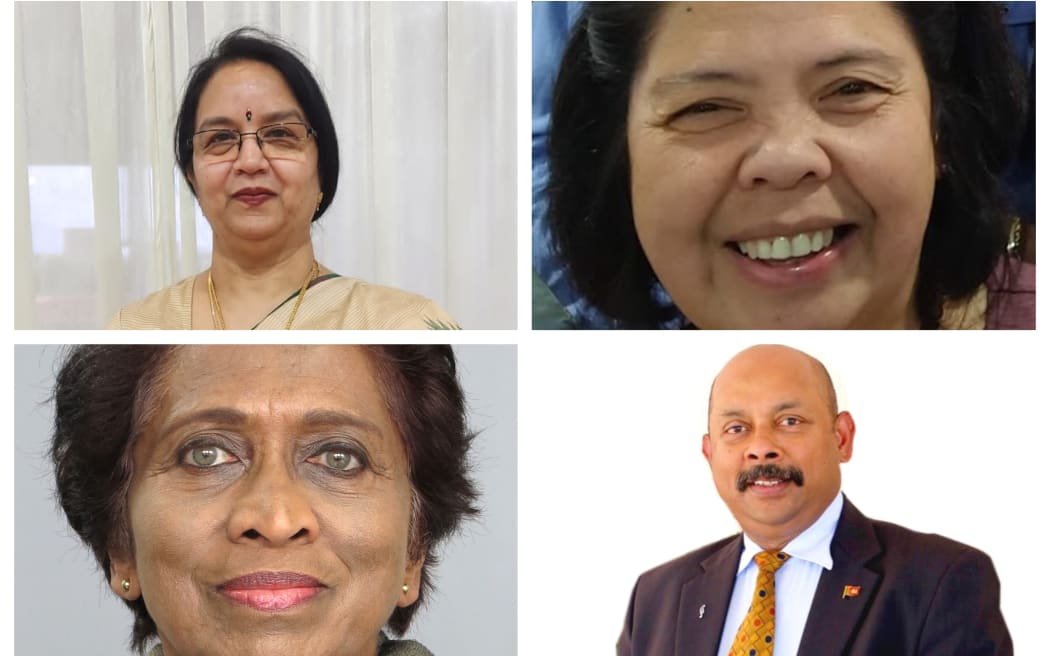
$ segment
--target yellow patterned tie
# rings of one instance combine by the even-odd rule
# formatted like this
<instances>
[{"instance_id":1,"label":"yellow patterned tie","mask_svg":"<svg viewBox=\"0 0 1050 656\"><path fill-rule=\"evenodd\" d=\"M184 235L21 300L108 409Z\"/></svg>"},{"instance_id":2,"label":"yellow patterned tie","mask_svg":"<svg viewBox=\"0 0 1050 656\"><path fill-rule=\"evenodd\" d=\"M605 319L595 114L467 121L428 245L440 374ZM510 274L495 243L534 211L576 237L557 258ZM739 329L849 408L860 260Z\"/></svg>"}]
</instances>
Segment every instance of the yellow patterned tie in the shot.
<instances>
[{"instance_id":1,"label":"yellow patterned tie","mask_svg":"<svg viewBox=\"0 0 1050 656\"><path fill-rule=\"evenodd\" d=\"M739 629L728 656L772 656L775 625L775 572L791 557L783 552L764 551L755 555L754 559L759 569L756 585L751 605Z\"/></svg>"}]
</instances>

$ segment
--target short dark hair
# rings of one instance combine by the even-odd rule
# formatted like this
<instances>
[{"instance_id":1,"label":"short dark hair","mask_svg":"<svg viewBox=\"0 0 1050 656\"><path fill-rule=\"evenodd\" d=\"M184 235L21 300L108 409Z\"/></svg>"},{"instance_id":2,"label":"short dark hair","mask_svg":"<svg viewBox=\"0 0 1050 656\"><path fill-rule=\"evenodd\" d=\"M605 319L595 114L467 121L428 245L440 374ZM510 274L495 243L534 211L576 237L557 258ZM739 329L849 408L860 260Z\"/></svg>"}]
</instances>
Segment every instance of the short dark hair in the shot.
<instances>
[{"instance_id":1,"label":"short dark hair","mask_svg":"<svg viewBox=\"0 0 1050 656\"><path fill-rule=\"evenodd\" d=\"M58 499L72 528L92 551L108 582L111 575L110 549L131 550L132 538L128 515L128 492L134 471L132 450L137 434L153 407L175 352L192 346L142 345L91 345L74 347L66 356L57 375L54 391L55 420L50 453L54 467ZM430 570L437 563L437 546L456 531L464 519L478 515L478 491L470 475L469 450L474 434L468 429L464 396L457 377L455 356L449 345L417 345L409 346L365 346L392 419L399 432L406 453L413 496L409 557L423 559L418 602L395 610L386 624L397 635L404 633L433 588ZM135 615L131 646L141 653L158 630L141 597L133 601L123 600Z\"/></svg>"},{"instance_id":2,"label":"short dark hair","mask_svg":"<svg viewBox=\"0 0 1050 656\"><path fill-rule=\"evenodd\" d=\"M549 142L549 218L556 251L565 261L577 290L601 311L630 328L656 328L679 313L675 307L660 303L654 290L658 281L638 239L632 213L626 125L630 88L664 3L587 2L569 37L553 93ZM932 128L942 172L936 183L930 218L922 246L916 292L917 309L923 328L938 328L944 301L966 298L988 279L1005 250L1011 218L997 179L1010 160L1024 123L1026 82L1008 47L998 2L903 2L892 5L906 21L920 50L932 97Z\"/></svg>"},{"instance_id":3,"label":"short dark hair","mask_svg":"<svg viewBox=\"0 0 1050 656\"><path fill-rule=\"evenodd\" d=\"M315 133L318 157L317 165L322 197L320 205L312 220L318 220L334 199L339 175L339 155L338 142L332 116L319 84L295 49L275 36L255 28L244 27L231 32L214 45L210 53L193 67L187 82L176 122L175 137L175 152L176 162L196 196L196 191L188 178L193 166L192 137L196 129L197 112L201 95L206 85L219 69L228 64L238 61L249 60L263 63L275 68L288 85L305 114L305 120Z\"/></svg>"}]
</instances>

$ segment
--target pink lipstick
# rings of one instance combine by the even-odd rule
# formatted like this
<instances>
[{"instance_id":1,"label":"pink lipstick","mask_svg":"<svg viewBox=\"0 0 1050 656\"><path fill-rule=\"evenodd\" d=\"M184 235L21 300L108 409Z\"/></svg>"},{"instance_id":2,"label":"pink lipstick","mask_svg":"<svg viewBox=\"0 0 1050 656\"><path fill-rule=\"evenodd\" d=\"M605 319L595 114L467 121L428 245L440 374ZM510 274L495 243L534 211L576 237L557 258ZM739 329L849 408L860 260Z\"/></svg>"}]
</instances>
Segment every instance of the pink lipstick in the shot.
<instances>
[{"instance_id":1,"label":"pink lipstick","mask_svg":"<svg viewBox=\"0 0 1050 656\"><path fill-rule=\"evenodd\" d=\"M229 580L218 587L218 591L234 602L262 611L283 611L305 603L322 591L326 587L313 577L292 572L257 572Z\"/></svg>"}]
</instances>

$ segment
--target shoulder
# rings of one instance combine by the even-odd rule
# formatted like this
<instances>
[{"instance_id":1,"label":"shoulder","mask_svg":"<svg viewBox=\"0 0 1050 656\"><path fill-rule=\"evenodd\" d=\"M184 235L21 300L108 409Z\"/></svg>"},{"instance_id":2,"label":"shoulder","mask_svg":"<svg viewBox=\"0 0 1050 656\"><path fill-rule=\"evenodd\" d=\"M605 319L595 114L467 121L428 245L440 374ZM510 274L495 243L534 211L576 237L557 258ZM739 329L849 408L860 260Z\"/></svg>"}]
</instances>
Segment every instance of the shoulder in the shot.
<instances>
[{"instance_id":1,"label":"shoulder","mask_svg":"<svg viewBox=\"0 0 1050 656\"><path fill-rule=\"evenodd\" d=\"M642 599L660 596L669 590L677 589L701 573L706 561L717 554L723 554L734 542L738 543L741 537L737 534L707 545L651 569L640 575L636 584L635 599ZM735 566L739 558L738 550L734 550L735 559L731 559L730 566Z\"/></svg>"},{"instance_id":2,"label":"shoulder","mask_svg":"<svg viewBox=\"0 0 1050 656\"><path fill-rule=\"evenodd\" d=\"M110 329L130 329L134 330L153 329L188 329L190 325L190 316L194 275L175 284L153 293L146 297L121 308L105 328Z\"/></svg>"},{"instance_id":3,"label":"shoulder","mask_svg":"<svg viewBox=\"0 0 1050 656\"><path fill-rule=\"evenodd\" d=\"M327 324L317 327L345 329L459 329L458 324L437 304L426 297L395 288L372 284L362 280L348 277L335 277L321 283L306 296L307 301L314 300L310 311L316 323Z\"/></svg>"},{"instance_id":4,"label":"shoulder","mask_svg":"<svg viewBox=\"0 0 1050 656\"><path fill-rule=\"evenodd\" d=\"M982 552L968 545L937 534L919 532L890 522L875 520L870 520L874 530L885 551L885 557L913 563L916 567L927 569L934 563L948 563L965 554L979 555L988 558Z\"/></svg>"},{"instance_id":5,"label":"shoulder","mask_svg":"<svg viewBox=\"0 0 1050 656\"><path fill-rule=\"evenodd\" d=\"M988 294L988 304L986 317L986 329L1035 329L1035 289L1036 277L1034 264L1011 259L1004 259L999 263L986 283Z\"/></svg>"}]
</instances>

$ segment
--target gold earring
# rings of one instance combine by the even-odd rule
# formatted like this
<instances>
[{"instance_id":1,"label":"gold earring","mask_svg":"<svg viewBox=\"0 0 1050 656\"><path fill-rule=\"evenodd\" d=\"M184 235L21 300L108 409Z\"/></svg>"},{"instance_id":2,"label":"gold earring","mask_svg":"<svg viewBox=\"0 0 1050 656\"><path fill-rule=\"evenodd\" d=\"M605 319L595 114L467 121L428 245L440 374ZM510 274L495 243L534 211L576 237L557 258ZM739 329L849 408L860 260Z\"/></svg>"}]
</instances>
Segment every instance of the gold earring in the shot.
<instances>
[{"instance_id":1,"label":"gold earring","mask_svg":"<svg viewBox=\"0 0 1050 656\"><path fill-rule=\"evenodd\" d=\"M323 192L319 193L318 197L317 206L315 210L315 213L320 210L320 208L323 198Z\"/></svg>"},{"instance_id":2,"label":"gold earring","mask_svg":"<svg viewBox=\"0 0 1050 656\"><path fill-rule=\"evenodd\" d=\"M407 584L403 584L401 589L403 593L408 593L409 589L409 587Z\"/></svg>"},{"instance_id":3,"label":"gold earring","mask_svg":"<svg viewBox=\"0 0 1050 656\"><path fill-rule=\"evenodd\" d=\"M129 580L125 578L121 582L121 587L124 592L129 592L130 590L131 584L130 580Z\"/></svg>"}]
</instances>

